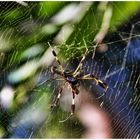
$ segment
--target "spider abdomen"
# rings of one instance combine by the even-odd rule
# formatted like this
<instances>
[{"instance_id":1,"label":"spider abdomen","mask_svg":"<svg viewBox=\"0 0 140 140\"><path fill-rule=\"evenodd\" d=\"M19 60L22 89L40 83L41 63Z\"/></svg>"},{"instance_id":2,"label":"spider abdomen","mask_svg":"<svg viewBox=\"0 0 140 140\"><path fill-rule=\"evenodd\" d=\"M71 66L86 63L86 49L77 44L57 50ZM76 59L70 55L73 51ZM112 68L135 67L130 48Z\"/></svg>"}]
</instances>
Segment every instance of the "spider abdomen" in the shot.
<instances>
[{"instance_id":1,"label":"spider abdomen","mask_svg":"<svg viewBox=\"0 0 140 140\"><path fill-rule=\"evenodd\" d=\"M78 81L75 77L71 76L67 76L66 79L67 81L73 85L75 85L79 82Z\"/></svg>"}]
</instances>

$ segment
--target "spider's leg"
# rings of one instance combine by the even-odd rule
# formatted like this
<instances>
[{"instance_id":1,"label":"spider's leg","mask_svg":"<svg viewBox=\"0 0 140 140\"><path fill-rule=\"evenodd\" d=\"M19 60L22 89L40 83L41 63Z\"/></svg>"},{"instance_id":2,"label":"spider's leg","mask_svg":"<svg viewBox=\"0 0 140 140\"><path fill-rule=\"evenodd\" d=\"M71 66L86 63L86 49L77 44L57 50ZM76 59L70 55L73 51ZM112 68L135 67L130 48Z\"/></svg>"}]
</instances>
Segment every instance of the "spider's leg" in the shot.
<instances>
[{"instance_id":1,"label":"spider's leg","mask_svg":"<svg viewBox=\"0 0 140 140\"><path fill-rule=\"evenodd\" d=\"M73 98L72 99L71 110L71 114L65 119L61 121L58 122L62 123L66 121L74 114L75 110L75 96L76 92L75 94L75 89L73 89L73 87L69 84L70 87L72 92Z\"/></svg>"},{"instance_id":2,"label":"spider's leg","mask_svg":"<svg viewBox=\"0 0 140 140\"><path fill-rule=\"evenodd\" d=\"M83 60L84 61L88 51L87 47L85 51L85 52L79 64L73 74L75 76L77 76L79 74L78 72L79 68L80 70L83 64Z\"/></svg>"},{"instance_id":3,"label":"spider's leg","mask_svg":"<svg viewBox=\"0 0 140 140\"><path fill-rule=\"evenodd\" d=\"M61 95L63 90L63 88L62 86L59 90L59 91L55 99L54 100L53 105L52 103L51 107L56 107L60 98Z\"/></svg>"},{"instance_id":4,"label":"spider's leg","mask_svg":"<svg viewBox=\"0 0 140 140\"><path fill-rule=\"evenodd\" d=\"M62 71L64 72L63 66L62 65L58 58L56 53L52 46L51 46L49 42L48 43L48 44L52 50L52 53L55 58L55 59L59 65Z\"/></svg>"},{"instance_id":5,"label":"spider's leg","mask_svg":"<svg viewBox=\"0 0 140 140\"><path fill-rule=\"evenodd\" d=\"M71 107L71 115L73 115L75 111L75 92L72 88L72 95L73 95Z\"/></svg>"},{"instance_id":6,"label":"spider's leg","mask_svg":"<svg viewBox=\"0 0 140 140\"><path fill-rule=\"evenodd\" d=\"M82 79L93 80L91 79L95 80L96 84L100 85L101 87L105 89L105 92L108 88L108 85L106 83L99 79L95 76L92 74L88 74L86 75L85 75L79 78L80 79Z\"/></svg>"},{"instance_id":7,"label":"spider's leg","mask_svg":"<svg viewBox=\"0 0 140 140\"><path fill-rule=\"evenodd\" d=\"M103 88L105 89L105 92L108 88L108 85L104 82L100 80L98 80L98 84Z\"/></svg>"},{"instance_id":8,"label":"spider's leg","mask_svg":"<svg viewBox=\"0 0 140 140\"><path fill-rule=\"evenodd\" d=\"M88 50L85 40L83 38L84 44L86 48L85 52L79 64L73 74L75 76L77 76L79 74L78 72L79 68L80 70L83 64L83 60L84 61L87 54Z\"/></svg>"}]
</instances>

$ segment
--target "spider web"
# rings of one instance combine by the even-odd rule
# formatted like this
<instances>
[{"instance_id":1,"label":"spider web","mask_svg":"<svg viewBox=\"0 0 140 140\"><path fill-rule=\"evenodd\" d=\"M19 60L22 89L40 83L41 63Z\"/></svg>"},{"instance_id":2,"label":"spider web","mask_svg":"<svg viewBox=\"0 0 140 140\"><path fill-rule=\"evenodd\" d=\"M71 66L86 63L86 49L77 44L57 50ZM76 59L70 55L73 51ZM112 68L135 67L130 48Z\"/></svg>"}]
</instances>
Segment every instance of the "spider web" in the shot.
<instances>
[{"instance_id":1,"label":"spider web","mask_svg":"<svg viewBox=\"0 0 140 140\"><path fill-rule=\"evenodd\" d=\"M108 51L102 56L101 56L97 54L98 60L93 60L95 61L92 67L92 72L97 76L106 81L109 86L109 88L102 98L101 101L101 107L103 107L104 108L106 112L108 112L113 116L112 121L114 128L116 132L115 136L119 138L125 137L126 138L135 138L139 137L139 106L139 94L139 77L140 79L139 70L139 60L138 62L139 57L138 53L139 47L136 47L140 40L136 31L139 27L139 22L135 24L134 24L128 37L124 44L112 42L114 43L108 46L110 46ZM98 90L97 93L96 97L100 95L102 96ZM122 41L124 40L123 35L121 35ZM119 37L120 35L122 33L119 33ZM91 64L91 62L88 63ZM134 37L137 36L136 38Z\"/></svg>"},{"instance_id":2,"label":"spider web","mask_svg":"<svg viewBox=\"0 0 140 140\"><path fill-rule=\"evenodd\" d=\"M6 74L11 72L20 66L27 64L28 69L37 68L32 70L36 72L38 66L36 62L40 62L47 65L43 60L47 59L45 56L41 57L46 48L45 47L46 39L43 40L44 34L40 35L43 41L35 46L33 42L35 41L30 38L29 34L34 33L36 27L41 27L46 24L47 19L34 18L32 12L36 7L37 3L31 3L31 7L29 10L27 6L29 3L20 2L22 3L10 2L12 3L4 2L0 2L1 12L1 17L16 8L18 9L23 8L24 13L18 13L22 15L15 20L11 20L10 16L3 19L0 25L3 26L1 33L1 41L4 47L0 47L1 51L4 52L1 56L1 67L2 71L0 75L1 79L1 94L5 92L11 93L11 98L7 100L7 104L3 104L1 96L1 105L5 106L1 108L2 113L1 116L1 125L0 132L4 134L4 128L7 133L3 136L13 138L67 138L80 138L84 132L85 129L81 122L74 116L63 123L59 123L59 121L65 119L69 114L71 103L71 94L67 94L66 99L62 98L59 106L50 110L50 104L61 86L61 82L53 80L46 82L54 76L50 73L50 69L42 67L37 76L34 76L31 81L25 81L27 90L23 92L20 91L20 85L17 90L22 94L16 95L16 99L15 107L17 103L16 111L11 109L11 111L7 105L14 98L13 95L15 87L20 84L24 87L22 82L19 84L20 77L17 73L13 76ZM85 82L84 80L80 83L84 88L89 91L93 98L97 101L99 106L110 115L115 139L116 138L139 138L140 128L139 98L140 74L139 72L140 68L140 54L139 56L140 49L139 45L140 43L139 32L140 24L139 21L131 24L129 32L127 32L121 28L120 31L116 32L111 36L106 37L101 45L108 49L104 52L97 48L89 50L89 54L87 55L83 65L83 74L93 73L97 77L107 83L109 87L105 93L103 88L95 84L95 81L90 80ZM79 62L78 49L70 55L78 57L73 60L67 61L66 69L75 69L75 67ZM25 39L25 44L20 43L20 38L15 42L21 45L21 49L17 48L12 49L12 39L16 39L17 36L24 36L27 35L28 41L26 45L26 37ZM25 54L22 56L22 52L33 45L30 55ZM64 41L63 45L65 46L65 38L57 36L54 41ZM63 32L70 33L69 25L63 27ZM12 26L16 27L16 32L11 29L9 30L5 30L6 26ZM71 8L75 8L79 3L72 2ZM62 25L60 18L51 19L60 22L59 25ZM92 41L87 43L92 45L87 47L89 48L94 47ZM72 48L77 39L74 39L70 48ZM8 55L6 51L10 49L12 55ZM7 61L4 61L3 55L8 58ZM87 36L91 36L92 31L87 34ZM18 64L18 65L13 64L15 59ZM69 53L69 49L67 49L65 54ZM89 25L85 28L90 28L90 23ZM44 26L44 31L48 27ZM35 38L39 37L35 34L34 34ZM17 102L20 97L21 101ZM77 30L81 30L80 26ZM6 42L2 42L5 38ZM32 61L34 57L36 61ZM94 17L94 12L91 13ZM34 54L32 51L35 49ZM48 28L51 28L50 24ZM83 50L82 54L84 54Z\"/></svg>"}]
</instances>

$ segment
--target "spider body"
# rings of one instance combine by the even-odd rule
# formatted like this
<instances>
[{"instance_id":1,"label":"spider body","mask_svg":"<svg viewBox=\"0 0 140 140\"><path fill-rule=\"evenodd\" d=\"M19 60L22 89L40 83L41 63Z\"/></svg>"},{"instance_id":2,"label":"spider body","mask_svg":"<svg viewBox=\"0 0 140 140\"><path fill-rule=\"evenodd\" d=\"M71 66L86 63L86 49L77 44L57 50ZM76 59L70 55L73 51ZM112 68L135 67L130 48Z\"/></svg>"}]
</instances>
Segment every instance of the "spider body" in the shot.
<instances>
[{"instance_id":1,"label":"spider body","mask_svg":"<svg viewBox=\"0 0 140 140\"><path fill-rule=\"evenodd\" d=\"M72 92L74 92L74 94L79 94L79 88L78 90L79 84L79 80L76 75L75 77L73 74L74 73L64 73L66 81L68 82L72 89Z\"/></svg>"},{"instance_id":2,"label":"spider body","mask_svg":"<svg viewBox=\"0 0 140 140\"><path fill-rule=\"evenodd\" d=\"M79 80L70 73L68 73L64 72L64 75L67 82L69 83L73 86L78 84Z\"/></svg>"},{"instance_id":3,"label":"spider body","mask_svg":"<svg viewBox=\"0 0 140 140\"><path fill-rule=\"evenodd\" d=\"M96 83L96 85L100 85L105 91L108 89L108 85L98 78L92 74L80 75L80 69L81 71L83 64L84 59L85 61L85 57L87 53L87 47L85 53L82 58L80 62L75 70L71 72L70 70L70 72L63 69L63 67L60 62L58 58L56 53L49 43L48 43L49 45L52 49L52 53L55 58L55 59L59 65L59 70L57 67L53 67L51 68L51 72L57 75L58 77L58 74L65 83L62 87L60 87L59 91L56 98L55 99L53 103L52 107L57 106L58 102L60 98L64 87L67 82L71 90L72 94L72 98L71 111L71 115L73 115L75 110L75 95L79 94L79 90L80 80L94 80Z\"/></svg>"},{"instance_id":4,"label":"spider body","mask_svg":"<svg viewBox=\"0 0 140 140\"><path fill-rule=\"evenodd\" d=\"M51 71L56 74L62 77L64 81L65 80L68 84L69 82L70 87L74 90L72 91L76 93L74 94L78 94L79 92L79 90L77 89L79 85L79 81L78 76L74 76L73 73L74 72L68 72L66 71L62 72L55 67L50 68L53 69Z\"/></svg>"},{"instance_id":5,"label":"spider body","mask_svg":"<svg viewBox=\"0 0 140 140\"><path fill-rule=\"evenodd\" d=\"M73 74L73 72L69 72L65 71L63 72L57 69L57 67L52 67L51 70L51 72L60 76L66 80L67 82L73 86L78 84L79 80L76 75L75 77Z\"/></svg>"}]
</instances>

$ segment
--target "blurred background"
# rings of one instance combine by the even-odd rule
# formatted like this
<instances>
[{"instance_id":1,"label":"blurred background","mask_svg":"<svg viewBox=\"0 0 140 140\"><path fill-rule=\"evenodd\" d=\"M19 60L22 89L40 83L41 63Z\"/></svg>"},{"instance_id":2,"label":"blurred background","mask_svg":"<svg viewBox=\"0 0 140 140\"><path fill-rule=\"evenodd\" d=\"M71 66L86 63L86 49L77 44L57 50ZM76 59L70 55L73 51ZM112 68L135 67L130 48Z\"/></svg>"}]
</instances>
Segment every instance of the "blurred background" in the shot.
<instances>
[{"instance_id":1,"label":"blurred background","mask_svg":"<svg viewBox=\"0 0 140 140\"><path fill-rule=\"evenodd\" d=\"M55 1L24 2L20 1L10 2L0 2L0 137L3 138L139 138L140 136L140 79L140 21L140 2L109 2L105 1L97 2L92 1L88 2L75 2L71 1L67 2ZM57 107L52 109L50 107L59 90L63 85L61 81L53 79L55 75L51 72L50 67L57 64L53 56L48 41L56 51L58 56L65 69L70 71L76 68L85 52L85 47L89 48L82 69L78 72L86 74L91 73L106 83L109 87L106 92L92 80L81 80L79 88L80 92L76 99L76 109L75 114L66 121L62 123L58 122L65 119L70 115L71 99L71 93L67 86L64 88L62 97Z\"/></svg>"}]
</instances>

